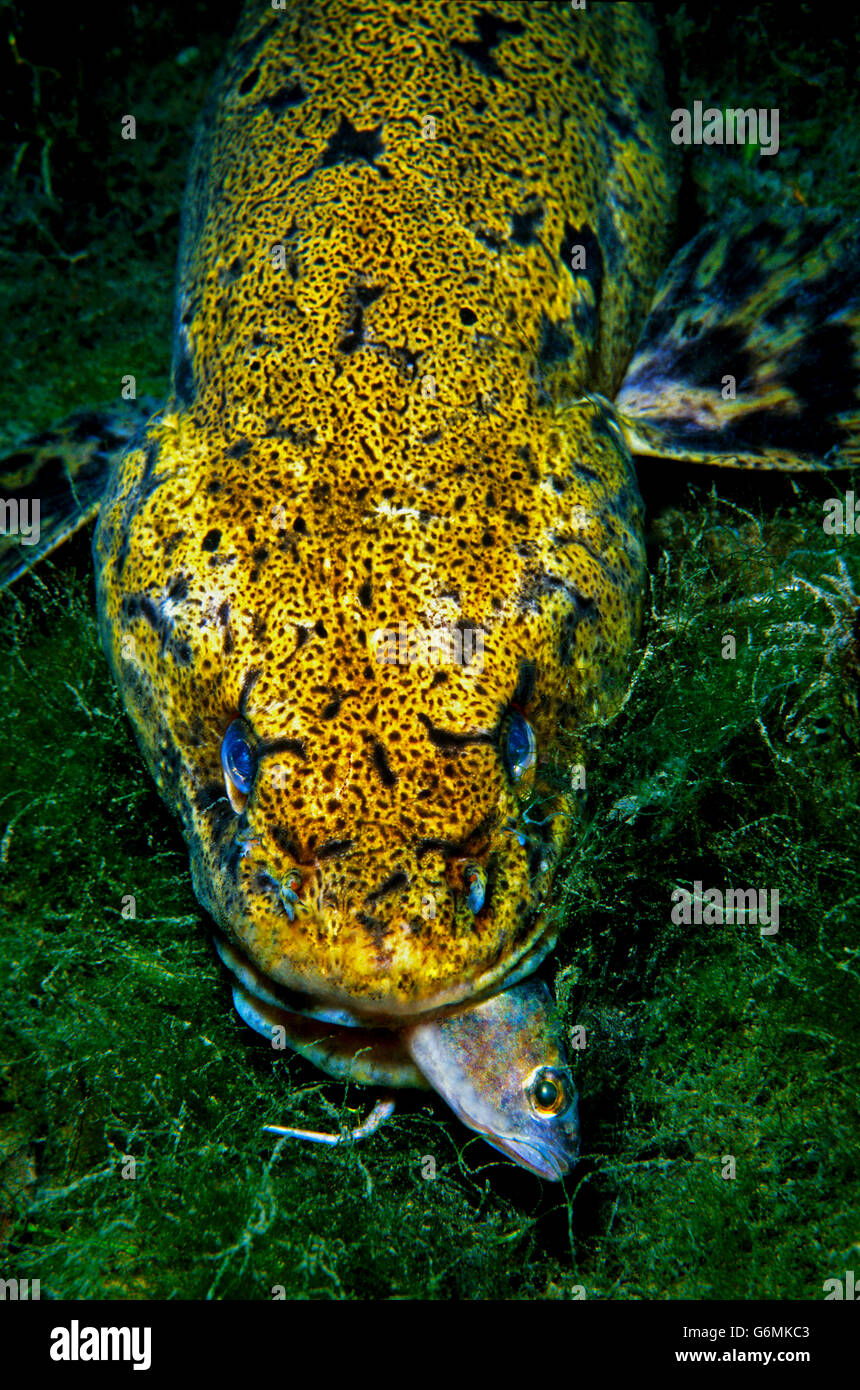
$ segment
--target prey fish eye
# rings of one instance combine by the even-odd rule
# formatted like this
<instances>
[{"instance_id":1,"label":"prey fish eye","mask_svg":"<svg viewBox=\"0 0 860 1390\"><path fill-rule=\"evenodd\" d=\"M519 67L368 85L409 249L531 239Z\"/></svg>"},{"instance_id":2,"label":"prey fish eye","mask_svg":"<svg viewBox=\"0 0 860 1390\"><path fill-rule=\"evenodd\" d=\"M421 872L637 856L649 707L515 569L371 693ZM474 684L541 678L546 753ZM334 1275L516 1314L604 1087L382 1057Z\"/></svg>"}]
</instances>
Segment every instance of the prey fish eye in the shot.
<instances>
[{"instance_id":1,"label":"prey fish eye","mask_svg":"<svg viewBox=\"0 0 860 1390\"><path fill-rule=\"evenodd\" d=\"M537 1111L544 1116L556 1115L567 1106L567 1095L563 1077L548 1067L539 1071L532 1084L531 1096Z\"/></svg>"},{"instance_id":2,"label":"prey fish eye","mask_svg":"<svg viewBox=\"0 0 860 1390\"><path fill-rule=\"evenodd\" d=\"M257 763L255 754L246 736L244 723L236 719L229 726L223 738L221 746L221 761L227 793L234 810L238 812L242 810L250 793L256 773Z\"/></svg>"},{"instance_id":3,"label":"prey fish eye","mask_svg":"<svg viewBox=\"0 0 860 1390\"><path fill-rule=\"evenodd\" d=\"M504 741L504 759L508 771L513 781L520 781L527 771L533 767L536 761L536 741L534 731L528 722L515 711L510 716Z\"/></svg>"}]
</instances>

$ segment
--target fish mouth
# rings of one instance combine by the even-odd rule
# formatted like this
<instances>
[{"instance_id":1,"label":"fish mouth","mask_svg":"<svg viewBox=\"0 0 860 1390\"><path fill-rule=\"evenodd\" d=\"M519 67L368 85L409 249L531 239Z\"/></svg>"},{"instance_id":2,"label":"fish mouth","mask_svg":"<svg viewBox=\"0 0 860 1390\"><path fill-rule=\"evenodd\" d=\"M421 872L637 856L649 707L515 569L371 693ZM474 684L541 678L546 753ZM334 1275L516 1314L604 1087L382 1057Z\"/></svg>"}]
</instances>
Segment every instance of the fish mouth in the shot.
<instances>
[{"instance_id":1,"label":"fish mouth","mask_svg":"<svg viewBox=\"0 0 860 1390\"><path fill-rule=\"evenodd\" d=\"M551 1181L560 1181L571 1171L577 1160L578 1155L569 1159L562 1155L542 1150L537 1145L511 1137L493 1135L481 1130L481 1135L488 1144L505 1156L539 1177Z\"/></svg>"},{"instance_id":2,"label":"fish mouth","mask_svg":"<svg viewBox=\"0 0 860 1390\"><path fill-rule=\"evenodd\" d=\"M446 1097L459 1117L492 1147L509 1159L538 1177L551 1182L560 1181L573 1171L580 1158L580 1133L578 1113L578 1097L574 1096L572 1103L564 1114L557 1117L553 1128L543 1133L534 1132L534 1137L530 1137L527 1128L525 1133L504 1133L466 1115L463 1110Z\"/></svg>"},{"instance_id":3,"label":"fish mouth","mask_svg":"<svg viewBox=\"0 0 860 1390\"><path fill-rule=\"evenodd\" d=\"M348 1010L326 1005L316 1000L310 995L283 985L265 974L250 958L217 930L213 934L213 944L222 963L249 996L258 1003L295 1013L340 1027L356 1028L360 1021Z\"/></svg>"},{"instance_id":4,"label":"fish mouth","mask_svg":"<svg viewBox=\"0 0 860 1390\"><path fill-rule=\"evenodd\" d=\"M350 1011L370 1026L403 1028L497 993L503 979L496 939L508 950L505 988L532 972L555 943L557 928L554 918L544 915L540 898L523 911L504 906L517 937L514 948L484 902L478 913L483 933L476 934L474 951L460 970L443 955L445 935L472 925L477 915L461 885L451 886L441 864L438 872L421 867L437 910L426 917L418 901L417 877L409 880L410 903L400 911L395 893L385 893L383 903L368 905L359 863L346 877L337 870L299 860L251 826L240 826L213 867L203 836L191 843L191 862L195 893L224 938L253 966L259 985L290 990L330 1009ZM375 863L375 847L371 845L366 856Z\"/></svg>"}]
</instances>

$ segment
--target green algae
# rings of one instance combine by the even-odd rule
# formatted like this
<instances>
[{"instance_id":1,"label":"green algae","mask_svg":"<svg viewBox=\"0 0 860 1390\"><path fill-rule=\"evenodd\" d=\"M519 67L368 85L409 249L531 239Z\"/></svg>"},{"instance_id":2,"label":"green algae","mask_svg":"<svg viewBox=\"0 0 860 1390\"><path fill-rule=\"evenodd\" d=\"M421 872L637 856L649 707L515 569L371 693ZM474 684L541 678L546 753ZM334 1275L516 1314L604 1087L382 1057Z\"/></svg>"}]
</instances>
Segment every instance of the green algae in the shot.
<instances>
[{"instance_id":1,"label":"green algae","mask_svg":"<svg viewBox=\"0 0 860 1390\"><path fill-rule=\"evenodd\" d=\"M43 1297L257 1297L338 1298L493 1297L822 1298L824 1280L853 1266L860 1236L856 1173L860 957L854 849L859 840L860 542L823 535L821 502L845 481L744 478L643 464L640 476L650 515L651 614L632 694L612 729L590 731L583 822L558 883L567 929L553 963L566 1022L584 1027L588 1046L575 1056L584 1134L584 1159L563 1189L541 1185L463 1130L439 1101L405 1094L394 1120L363 1145L318 1151L262 1134L264 1122L330 1129L366 1113L372 1093L327 1081L300 1059L272 1052L236 1016L191 889L183 841L147 777L96 640L86 535L2 598L0 682L7 719L0 793L0 1239L5 1273L41 1280ZM68 80L20 72L23 107L4 168L28 145L2 195L16 211L3 238L4 359L1 418L10 438L114 393L116 375L134 370L140 392L164 389L167 368L175 220L190 129L223 35L201 5L180 21L139 6L135 30L102 44L105 81L96 94L87 58ZM847 200L843 174L860 126L837 53L839 35L785 6L754 6L725 31L709 11L672 6L668 37L681 99L760 105L793 101L794 162L693 159L698 213L734 198L770 206ZM678 926L671 922L671 889L702 883L780 888L780 933L764 938L754 926ZM143 111L151 133L132 154L100 133L109 116ZM87 167L105 171L105 191L88 207L75 185ZM46 55L19 17L19 53L50 66ZM725 633L736 636L735 658L722 658ZM49 139L49 196L42 152Z\"/></svg>"}]
</instances>

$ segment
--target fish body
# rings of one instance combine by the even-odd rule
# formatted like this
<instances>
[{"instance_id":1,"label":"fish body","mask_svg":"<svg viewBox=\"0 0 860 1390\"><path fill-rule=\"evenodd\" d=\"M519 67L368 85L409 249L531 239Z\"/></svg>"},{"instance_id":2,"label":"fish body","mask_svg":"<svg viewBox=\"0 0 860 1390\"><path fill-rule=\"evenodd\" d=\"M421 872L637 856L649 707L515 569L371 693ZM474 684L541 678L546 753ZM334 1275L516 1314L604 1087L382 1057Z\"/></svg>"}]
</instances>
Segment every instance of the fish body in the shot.
<instances>
[{"instance_id":1,"label":"fish body","mask_svg":"<svg viewBox=\"0 0 860 1390\"><path fill-rule=\"evenodd\" d=\"M811 467L856 449L856 287L836 305L845 270L837 232L750 233L731 274L731 237L694 242L670 268L647 318L671 248L678 174L649 6L415 2L327 0L245 10L200 123L183 211L170 398L109 471L94 541L100 634L147 764L188 841L195 894L212 917L241 1017L266 1036L279 1026L298 1050L338 1077L435 1087L473 1130L542 1177L562 1177L577 1156L576 1094L549 992L532 978L560 930L550 888L577 814L572 772L584 727L609 718L624 696L644 604L643 514L630 451L749 466ZM814 397L799 383L797 313L822 371L847 349L847 368L828 398L826 448L816 451ZM743 411L719 393L725 352L744 363ZM788 295L804 275L803 309Z\"/></svg>"},{"instance_id":2,"label":"fish body","mask_svg":"<svg viewBox=\"0 0 860 1390\"><path fill-rule=\"evenodd\" d=\"M549 795L541 776L558 729L606 715L622 690L641 611L644 566L641 507L628 449L608 404L639 334L668 241L673 186L649 22L634 6L577 17L555 5L500 5L476 18L461 6L329 4L245 13L203 121L189 181L180 256L171 400L117 471L101 511L95 545L101 633L149 766L186 829L197 894L224 933L272 980L385 1023L449 1005L491 989L543 946L554 928L539 910L565 837L563 815L520 833L523 800ZM384 660L379 646L405 623L408 632L481 635L482 661ZM253 796L238 817L224 795L219 748L232 720L248 732L257 765ZM501 747L512 710L534 729L538 761L514 787ZM464 870L476 864L487 878L479 913L466 902ZM279 898L289 879L301 904L291 921Z\"/></svg>"}]
</instances>

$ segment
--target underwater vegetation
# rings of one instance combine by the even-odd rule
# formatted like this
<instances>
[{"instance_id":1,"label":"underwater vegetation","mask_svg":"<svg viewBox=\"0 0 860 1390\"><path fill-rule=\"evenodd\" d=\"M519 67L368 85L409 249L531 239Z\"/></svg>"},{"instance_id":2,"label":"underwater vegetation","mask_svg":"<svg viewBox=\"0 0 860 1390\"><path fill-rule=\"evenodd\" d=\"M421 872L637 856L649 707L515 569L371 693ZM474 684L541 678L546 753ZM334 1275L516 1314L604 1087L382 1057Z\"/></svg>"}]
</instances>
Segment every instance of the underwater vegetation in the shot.
<instances>
[{"instance_id":1,"label":"underwater vegetation","mask_svg":"<svg viewBox=\"0 0 860 1390\"><path fill-rule=\"evenodd\" d=\"M556 887L568 924L550 968L565 1023L585 1029L588 1045L576 1055L584 1156L562 1191L501 1161L428 1096L405 1094L394 1119L367 1144L325 1151L272 1142L264 1122L328 1129L366 1114L370 1092L327 1080L296 1056L273 1053L236 1018L189 881L186 847L145 771L96 639L88 540L79 536L2 598L0 682L5 713L0 804L0 1235L4 1265L41 1280L43 1297L271 1297L392 1297L821 1298L823 1281L852 1267L860 1240L857 1179L860 948L856 880L860 674L860 541L823 532L824 501L851 486L846 476L797 480L642 464L639 477L649 514L650 613L628 702L612 727L591 730L583 816ZM131 29L100 36L101 78L84 42L68 67L19 10L10 10L18 128L3 145L3 424L8 441L111 393L131 361L142 394L166 389L176 219L191 129L232 18L213 20L202 4L177 18L140 5ZM811 6L756 5L735 17L683 4L664 10L670 77L683 99L782 107L782 150L764 166L738 149L690 158L679 240L725 206L837 206L856 217L857 105L839 31L827 31ZM780 933L768 938L751 925L675 925L670 893L697 883L779 887ZM129 105L158 135L120 148L105 135L108 117Z\"/></svg>"}]
</instances>

